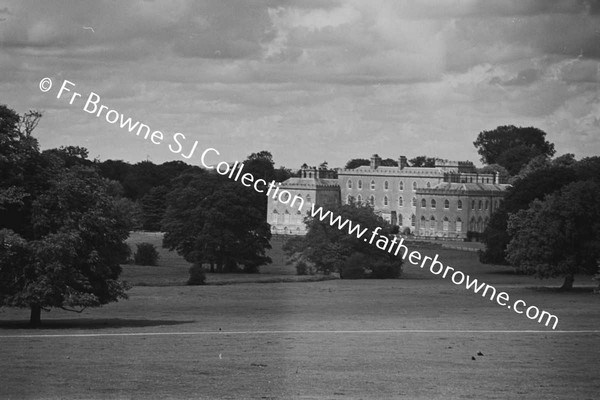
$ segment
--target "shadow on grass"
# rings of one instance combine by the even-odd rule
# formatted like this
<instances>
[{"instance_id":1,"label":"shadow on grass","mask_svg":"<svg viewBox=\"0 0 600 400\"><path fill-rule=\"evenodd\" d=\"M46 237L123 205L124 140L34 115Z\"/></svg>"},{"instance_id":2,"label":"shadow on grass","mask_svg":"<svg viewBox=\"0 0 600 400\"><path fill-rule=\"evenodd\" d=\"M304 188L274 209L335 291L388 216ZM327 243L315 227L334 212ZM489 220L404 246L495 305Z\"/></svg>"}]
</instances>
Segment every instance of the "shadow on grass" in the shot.
<instances>
[{"instance_id":1,"label":"shadow on grass","mask_svg":"<svg viewBox=\"0 0 600 400\"><path fill-rule=\"evenodd\" d=\"M29 321L19 320L0 321L0 329L101 329L124 328L155 327L158 326L168 326L186 324L196 322L194 321L158 320L148 320L142 319L138 320L132 319L123 319L116 318L112 319L42 319L41 325L37 327L32 327L29 323Z\"/></svg>"}]
</instances>

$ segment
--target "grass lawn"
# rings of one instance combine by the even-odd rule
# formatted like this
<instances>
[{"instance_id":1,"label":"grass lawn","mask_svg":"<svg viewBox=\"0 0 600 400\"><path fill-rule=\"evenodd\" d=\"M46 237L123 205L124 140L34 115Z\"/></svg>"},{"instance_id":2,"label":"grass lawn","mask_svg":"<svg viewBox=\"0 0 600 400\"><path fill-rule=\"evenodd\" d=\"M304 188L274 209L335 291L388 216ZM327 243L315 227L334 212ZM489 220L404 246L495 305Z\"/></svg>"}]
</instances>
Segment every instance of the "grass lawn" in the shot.
<instances>
[{"instance_id":1,"label":"grass lawn","mask_svg":"<svg viewBox=\"0 0 600 400\"><path fill-rule=\"evenodd\" d=\"M124 267L129 278L142 280L183 270L171 285L135 286L130 293L130 299L76 315L58 310L42 316L45 326L35 331L24 328L28 310L0 310L0 398L147 399L473 399L597 399L600 392L600 296L592 294L590 277L577 277L575 290L567 293L539 289L544 285L559 286L561 280L539 281L510 273L506 267L480 265L475 253L429 246L413 247L427 255L439 254L441 261L508 292L512 299L522 299L560 317L556 332L415 266L405 265L404 279L386 280L256 283L240 283L235 285L175 286L177 279L187 279L187 266L182 260L162 258L159 267ZM155 273L139 278L139 268L153 268ZM281 271L270 276L284 276ZM273 268L290 268L276 264Z\"/></svg>"},{"instance_id":2,"label":"grass lawn","mask_svg":"<svg viewBox=\"0 0 600 400\"><path fill-rule=\"evenodd\" d=\"M192 265L175 252L162 248L162 234L147 232L133 232L127 242L135 253L137 243L147 242L155 245L160 255L158 266L123 265L123 273L121 277L136 286L176 286L185 285L189 277L188 270ZM267 255L272 258L273 263L260 267L260 274L227 274L207 273L207 285L218 285L238 283L249 283L253 282L260 283L314 281L325 280L329 277L317 276L297 276L294 267L285 264L286 257L282 249L283 241L277 237L272 240L272 249L267 251Z\"/></svg>"}]
</instances>

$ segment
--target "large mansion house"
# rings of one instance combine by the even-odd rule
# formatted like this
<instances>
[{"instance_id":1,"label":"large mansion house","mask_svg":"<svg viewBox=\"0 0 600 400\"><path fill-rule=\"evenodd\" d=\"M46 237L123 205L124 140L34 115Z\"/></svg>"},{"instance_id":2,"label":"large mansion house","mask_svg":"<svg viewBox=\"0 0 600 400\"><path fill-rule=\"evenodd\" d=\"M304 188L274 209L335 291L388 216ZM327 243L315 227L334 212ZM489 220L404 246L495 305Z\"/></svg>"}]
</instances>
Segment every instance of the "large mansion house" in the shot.
<instances>
[{"instance_id":1,"label":"large mansion house","mask_svg":"<svg viewBox=\"0 0 600 400\"><path fill-rule=\"evenodd\" d=\"M417 236L462 239L467 238L467 232L483 232L492 213L500 204L508 185L499 182L498 174L478 174L472 162L437 160L434 167L410 167L405 156L399 158L397 167L381 166L381 158L376 154L371 157L370 166L362 166L352 169L341 169L337 171L337 179L333 178L330 171L306 167L301 169L299 177L291 178L279 184L280 188L304 200L301 211L295 206L270 198L268 204L268 221L274 234L305 234L307 230L302 220L312 205L323 206L354 202L371 203L375 212L392 224L400 226L400 232L408 229Z\"/></svg>"}]
</instances>

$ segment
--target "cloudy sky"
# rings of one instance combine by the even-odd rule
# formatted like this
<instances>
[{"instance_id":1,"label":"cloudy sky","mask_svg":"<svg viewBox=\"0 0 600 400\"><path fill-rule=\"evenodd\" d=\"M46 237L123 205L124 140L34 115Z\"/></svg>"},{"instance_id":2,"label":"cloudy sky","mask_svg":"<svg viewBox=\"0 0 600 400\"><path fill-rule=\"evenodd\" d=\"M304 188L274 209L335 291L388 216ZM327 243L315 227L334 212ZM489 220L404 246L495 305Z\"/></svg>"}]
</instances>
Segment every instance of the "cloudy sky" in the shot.
<instances>
[{"instance_id":1,"label":"cloudy sky","mask_svg":"<svg viewBox=\"0 0 600 400\"><path fill-rule=\"evenodd\" d=\"M293 0L37 1L0 1L0 102L21 113L34 108L45 112L36 134L43 148L71 145L87 146L91 157L158 162L183 159L163 145L155 145L83 111L81 98L70 105L67 98L56 99L59 86L66 79L76 84L73 89L86 97L92 91L100 95L102 104L168 135L183 132L190 143L198 139L200 148L215 147L228 160L244 159L252 151L271 150L277 164L291 167L328 161L330 166L342 166L349 158L368 157L375 152L384 157L424 155L479 162L472 143L479 132L508 124L537 127L546 131L558 154L572 152L579 158L600 153L600 1L592 0L435 0ZM50 77L54 85L47 94L38 89L41 78Z\"/></svg>"}]
</instances>

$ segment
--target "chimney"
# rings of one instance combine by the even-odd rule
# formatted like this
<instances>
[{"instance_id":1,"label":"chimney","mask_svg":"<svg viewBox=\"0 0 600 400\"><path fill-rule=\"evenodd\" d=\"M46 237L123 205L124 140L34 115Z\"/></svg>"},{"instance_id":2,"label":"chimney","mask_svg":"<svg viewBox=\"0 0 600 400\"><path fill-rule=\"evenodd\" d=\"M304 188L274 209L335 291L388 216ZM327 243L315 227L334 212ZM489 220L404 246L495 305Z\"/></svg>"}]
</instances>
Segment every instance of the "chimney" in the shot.
<instances>
[{"instance_id":1,"label":"chimney","mask_svg":"<svg viewBox=\"0 0 600 400\"><path fill-rule=\"evenodd\" d=\"M370 160L370 168L373 169L377 169L381 164L382 159L377 155L379 154L373 154L373 155Z\"/></svg>"},{"instance_id":2,"label":"chimney","mask_svg":"<svg viewBox=\"0 0 600 400\"><path fill-rule=\"evenodd\" d=\"M407 158L406 156L400 156L398 162L398 166L400 170L405 169L403 168L408 167L408 163Z\"/></svg>"}]
</instances>

